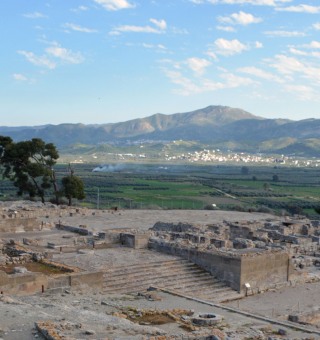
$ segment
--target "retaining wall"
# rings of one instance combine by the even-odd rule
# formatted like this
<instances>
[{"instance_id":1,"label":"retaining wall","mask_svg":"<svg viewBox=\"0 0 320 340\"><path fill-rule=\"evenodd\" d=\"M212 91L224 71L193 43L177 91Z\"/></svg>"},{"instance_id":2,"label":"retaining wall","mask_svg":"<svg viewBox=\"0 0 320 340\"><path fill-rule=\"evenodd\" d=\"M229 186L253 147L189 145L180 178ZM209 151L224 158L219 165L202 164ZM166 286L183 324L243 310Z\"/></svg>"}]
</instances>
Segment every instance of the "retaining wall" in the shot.
<instances>
[{"instance_id":1,"label":"retaining wall","mask_svg":"<svg viewBox=\"0 0 320 340\"><path fill-rule=\"evenodd\" d=\"M290 280L290 278L293 272L293 267L291 262L287 253L279 251L280 252L266 252L260 253L253 257L251 256L246 256L242 257L241 262L241 279L240 279L242 288L244 287L245 283L249 283L252 289L257 289L262 290L270 288L273 285L284 283Z\"/></svg>"},{"instance_id":2,"label":"retaining wall","mask_svg":"<svg viewBox=\"0 0 320 340\"><path fill-rule=\"evenodd\" d=\"M232 288L238 291L242 290L241 289L241 258L217 254L201 251L194 249L179 247L174 247L170 244L163 242L153 242L149 242L149 247L157 251L185 258L196 264L220 279Z\"/></svg>"},{"instance_id":3,"label":"retaining wall","mask_svg":"<svg viewBox=\"0 0 320 340\"><path fill-rule=\"evenodd\" d=\"M0 219L0 232L18 232L38 230L40 229L40 227L39 223L36 218L6 218L4 219Z\"/></svg>"},{"instance_id":4,"label":"retaining wall","mask_svg":"<svg viewBox=\"0 0 320 340\"><path fill-rule=\"evenodd\" d=\"M24 274L16 274L8 275L4 272L0 271L0 289L3 293L17 295L29 295L52 289L71 287L73 289L77 289L84 288L101 290L103 286L103 272L87 272L67 274L53 277L38 273L33 273L29 272Z\"/></svg>"},{"instance_id":5,"label":"retaining wall","mask_svg":"<svg viewBox=\"0 0 320 340\"><path fill-rule=\"evenodd\" d=\"M291 262L287 253L283 251L274 252L264 251L246 255L237 255L208 252L181 246L177 246L164 241L157 241L151 240L149 243L149 248L169 254L182 257L198 265L225 283L238 292L242 292L246 291L245 283L249 283L253 292L267 289L273 287L278 284L282 284L287 283L290 279L293 269Z\"/></svg>"}]
</instances>

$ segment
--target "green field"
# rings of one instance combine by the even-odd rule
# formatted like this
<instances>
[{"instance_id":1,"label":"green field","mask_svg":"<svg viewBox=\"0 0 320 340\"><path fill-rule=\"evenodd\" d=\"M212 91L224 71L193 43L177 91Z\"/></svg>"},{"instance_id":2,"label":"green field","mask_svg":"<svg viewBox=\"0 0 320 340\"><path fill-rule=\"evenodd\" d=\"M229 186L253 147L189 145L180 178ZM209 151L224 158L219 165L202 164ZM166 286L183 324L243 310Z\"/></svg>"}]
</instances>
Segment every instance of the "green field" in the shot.
<instances>
[{"instance_id":1,"label":"green field","mask_svg":"<svg viewBox=\"0 0 320 340\"><path fill-rule=\"evenodd\" d=\"M104 209L115 207L131 209L210 209L214 203L218 209L250 211L274 212L279 214L290 213L302 213L312 217L317 217L314 208L320 206L320 183L319 172L317 168L296 168L264 166L248 166L247 173L243 174L243 166L221 165L159 164L130 164L109 165L110 172L95 172L91 171L99 165L91 164L77 164L73 165L76 175L82 178L85 184L86 199L81 202L74 202L79 205ZM1 199L6 200L16 199L15 189L10 182L2 180L0 186ZM56 166L56 171L58 179L65 175L67 166L61 164ZM51 198L48 193L47 200Z\"/></svg>"}]
</instances>

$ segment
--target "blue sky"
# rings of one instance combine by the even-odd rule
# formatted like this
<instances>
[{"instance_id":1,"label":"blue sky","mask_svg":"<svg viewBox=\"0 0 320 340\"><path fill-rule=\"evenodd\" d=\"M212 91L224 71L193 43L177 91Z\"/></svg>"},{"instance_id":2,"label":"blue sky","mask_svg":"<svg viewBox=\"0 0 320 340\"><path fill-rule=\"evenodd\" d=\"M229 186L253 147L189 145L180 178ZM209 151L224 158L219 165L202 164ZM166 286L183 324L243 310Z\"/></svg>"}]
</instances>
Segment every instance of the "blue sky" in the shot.
<instances>
[{"instance_id":1,"label":"blue sky","mask_svg":"<svg viewBox=\"0 0 320 340\"><path fill-rule=\"evenodd\" d=\"M0 5L1 20L0 87L0 124L9 126L72 123L104 123L124 121L157 113L169 114L190 111L210 105L222 105L241 108L259 116L270 118L287 118L296 120L320 116L320 4L317 0L101 0L1 0Z\"/></svg>"}]
</instances>

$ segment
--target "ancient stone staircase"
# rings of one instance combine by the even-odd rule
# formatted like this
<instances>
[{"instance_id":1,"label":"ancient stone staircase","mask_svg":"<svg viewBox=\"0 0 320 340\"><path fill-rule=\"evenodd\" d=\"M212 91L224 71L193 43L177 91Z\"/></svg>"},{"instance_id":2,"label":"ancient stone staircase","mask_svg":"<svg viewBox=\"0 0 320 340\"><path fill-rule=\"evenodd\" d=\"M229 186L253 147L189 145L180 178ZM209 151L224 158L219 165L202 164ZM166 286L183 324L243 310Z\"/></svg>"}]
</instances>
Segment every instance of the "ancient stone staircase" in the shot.
<instances>
[{"instance_id":1,"label":"ancient stone staircase","mask_svg":"<svg viewBox=\"0 0 320 340\"><path fill-rule=\"evenodd\" d=\"M220 302L240 298L241 295L196 265L187 260L170 256L167 260L149 261L142 263L138 263L118 266L110 268L105 272L105 276L104 293L126 293L143 291L151 286L165 289L187 296L194 297L208 301L215 302Z\"/></svg>"}]
</instances>

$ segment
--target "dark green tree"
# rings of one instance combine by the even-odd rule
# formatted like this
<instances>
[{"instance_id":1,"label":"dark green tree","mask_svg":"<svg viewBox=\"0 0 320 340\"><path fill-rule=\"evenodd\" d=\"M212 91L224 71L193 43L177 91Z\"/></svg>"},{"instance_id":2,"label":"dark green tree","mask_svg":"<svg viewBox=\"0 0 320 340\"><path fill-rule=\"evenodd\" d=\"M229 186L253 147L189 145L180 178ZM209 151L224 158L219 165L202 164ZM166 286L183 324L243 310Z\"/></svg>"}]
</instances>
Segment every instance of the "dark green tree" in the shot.
<instances>
[{"instance_id":1,"label":"dark green tree","mask_svg":"<svg viewBox=\"0 0 320 340\"><path fill-rule=\"evenodd\" d=\"M287 208L287 210L290 214L295 215L303 215L303 208L297 205L289 205Z\"/></svg>"},{"instance_id":2,"label":"dark green tree","mask_svg":"<svg viewBox=\"0 0 320 340\"><path fill-rule=\"evenodd\" d=\"M72 199L75 198L81 200L85 198L84 187L83 181L78 177L74 175L72 170L71 174L62 178L62 190L65 196L66 198L67 196L69 206L73 205L72 204Z\"/></svg>"},{"instance_id":3,"label":"dark green tree","mask_svg":"<svg viewBox=\"0 0 320 340\"><path fill-rule=\"evenodd\" d=\"M242 166L241 170L241 174L246 175L250 174L249 173L249 168L246 166Z\"/></svg>"},{"instance_id":4,"label":"dark green tree","mask_svg":"<svg viewBox=\"0 0 320 340\"><path fill-rule=\"evenodd\" d=\"M17 194L22 196L25 192L32 198L37 196L40 197L42 202L45 203L45 192L53 186L56 194L57 188L53 166L56 164L56 160L60 157L55 146L51 143L45 143L42 139L35 138L31 140L14 143L10 137L0 136L0 162L3 177L10 179L18 189Z\"/></svg>"}]
</instances>

